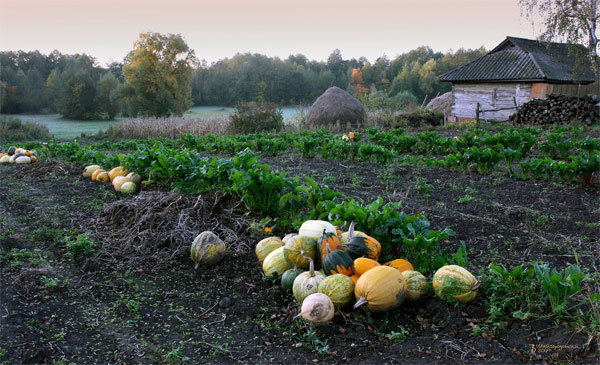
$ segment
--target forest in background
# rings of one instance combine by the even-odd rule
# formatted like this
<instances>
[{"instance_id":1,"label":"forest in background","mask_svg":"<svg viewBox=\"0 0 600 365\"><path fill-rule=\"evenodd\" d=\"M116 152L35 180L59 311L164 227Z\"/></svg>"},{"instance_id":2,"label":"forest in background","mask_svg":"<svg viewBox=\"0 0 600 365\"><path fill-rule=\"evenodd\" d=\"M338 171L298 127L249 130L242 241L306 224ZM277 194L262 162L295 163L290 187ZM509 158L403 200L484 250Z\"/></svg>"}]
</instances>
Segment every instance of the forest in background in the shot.
<instances>
[{"instance_id":1,"label":"forest in background","mask_svg":"<svg viewBox=\"0 0 600 365\"><path fill-rule=\"evenodd\" d=\"M325 61L308 60L303 54L291 55L286 59L250 53L240 54L209 64L203 61L196 64L190 81L191 96L194 106L211 105L233 106L240 102L251 101L271 102L282 105L310 104L330 86L337 86L360 98L368 109L402 108L409 103L419 104L451 89L451 84L439 82L439 76L461 65L485 54L485 48L451 51L445 53L435 52L426 45L400 55L391 60L384 56L372 63L364 58L345 60L336 48ZM34 113L58 113L69 119L98 120L110 120L117 116L136 116L139 112L128 102L127 91L124 83L123 68L128 62L127 56L122 63L115 62L103 67L99 65L95 58L85 54L65 55L56 50L46 56L38 52L10 51L0 52L0 111L4 114Z\"/></svg>"}]
</instances>

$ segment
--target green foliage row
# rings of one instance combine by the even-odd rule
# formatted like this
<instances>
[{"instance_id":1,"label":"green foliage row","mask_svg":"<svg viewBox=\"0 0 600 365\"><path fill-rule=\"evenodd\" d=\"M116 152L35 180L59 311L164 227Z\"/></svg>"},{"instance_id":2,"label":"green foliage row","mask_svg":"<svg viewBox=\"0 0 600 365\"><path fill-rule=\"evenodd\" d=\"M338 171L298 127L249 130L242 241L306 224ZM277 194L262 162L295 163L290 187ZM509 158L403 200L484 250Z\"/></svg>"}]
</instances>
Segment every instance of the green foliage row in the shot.
<instances>
[{"instance_id":1,"label":"green foliage row","mask_svg":"<svg viewBox=\"0 0 600 365\"><path fill-rule=\"evenodd\" d=\"M600 294L593 294L588 297L581 295L582 283L593 283L597 278L597 274L593 274L582 272L578 265L571 265L559 271L545 263L534 262L530 264L518 264L511 269L499 264L490 264L487 271L483 273L484 279L482 287L482 293L489 316L487 322L492 333L497 335L505 331L511 319L527 320L533 317L542 315L546 308L550 307L554 315L565 316L582 305L586 305L591 312L586 315L580 312L577 319L585 321L589 320L596 321L595 326L600 324L598 320L600 300Z\"/></svg>"}]
</instances>

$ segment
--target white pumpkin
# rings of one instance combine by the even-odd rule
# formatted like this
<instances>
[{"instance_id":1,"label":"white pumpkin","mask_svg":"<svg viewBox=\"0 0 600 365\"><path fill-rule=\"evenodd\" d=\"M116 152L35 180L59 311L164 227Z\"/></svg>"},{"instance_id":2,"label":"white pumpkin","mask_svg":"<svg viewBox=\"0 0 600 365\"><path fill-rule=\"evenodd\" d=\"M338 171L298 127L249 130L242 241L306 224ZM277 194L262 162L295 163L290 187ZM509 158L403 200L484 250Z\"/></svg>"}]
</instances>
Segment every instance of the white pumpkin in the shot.
<instances>
[{"instance_id":1,"label":"white pumpkin","mask_svg":"<svg viewBox=\"0 0 600 365\"><path fill-rule=\"evenodd\" d=\"M317 240L322 237L324 230L331 233L336 234L336 230L334 226L330 223L325 221L319 220L308 220L303 223L300 228L298 234L302 236L306 236Z\"/></svg>"},{"instance_id":2,"label":"white pumpkin","mask_svg":"<svg viewBox=\"0 0 600 365\"><path fill-rule=\"evenodd\" d=\"M302 303L301 310L301 316L307 320L316 324L326 323L333 319L335 311L334 304L328 296L322 293L315 293L306 297Z\"/></svg>"}]
</instances>

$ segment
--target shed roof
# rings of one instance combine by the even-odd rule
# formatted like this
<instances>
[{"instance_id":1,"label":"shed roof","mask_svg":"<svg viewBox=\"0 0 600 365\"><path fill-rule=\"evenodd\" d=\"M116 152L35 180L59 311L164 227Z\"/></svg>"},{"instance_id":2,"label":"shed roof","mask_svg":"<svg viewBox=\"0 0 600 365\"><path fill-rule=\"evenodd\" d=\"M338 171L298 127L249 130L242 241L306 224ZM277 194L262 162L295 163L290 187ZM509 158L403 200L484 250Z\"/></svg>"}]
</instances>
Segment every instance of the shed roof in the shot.
<instances>
[{"instance_id":1,"label":"shed roof","mask_svg":"<svg viewBox=\"0 0 600 365\"><path fill-rule=\"evenodd\" d=\"M587 57L577 60L576 56L569 53L569 45L565 43L550 43L514 37L507 37L502 43L485 55L473 61L459 67L441 76L439 80L453 82L461 81L468 82L530 81L538 81L587 84L595 81L590 61ZM582 50L583 54L587 54L586 48L576 44L577 53Z\"/></svg>"}]
</instances>

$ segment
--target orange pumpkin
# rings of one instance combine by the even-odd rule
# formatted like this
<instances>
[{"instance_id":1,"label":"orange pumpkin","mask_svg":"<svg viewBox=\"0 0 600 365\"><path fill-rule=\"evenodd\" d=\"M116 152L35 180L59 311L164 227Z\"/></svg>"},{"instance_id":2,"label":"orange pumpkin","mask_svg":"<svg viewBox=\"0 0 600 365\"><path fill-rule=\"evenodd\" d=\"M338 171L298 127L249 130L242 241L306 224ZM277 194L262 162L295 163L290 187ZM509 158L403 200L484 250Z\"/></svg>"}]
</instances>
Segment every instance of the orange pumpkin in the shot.
<instances>
[{"instance_id":1,"label":"orange pumpkin","mask_svg":"<svg viewBox=\"0 0 600 365\"><path fill-rule=\"evenodd\" d=\"M324 257L328 254L328 247L332 251L337 249L340 243L339 237L333 233L323 230L323 235L319 239L317 245L319 248L320 260L322 261Z\"/></svg>"},{"instance_id":2,"label":"orange pumpkin","mask_svg":"<svg viewBox=\"0 0 600 365\"><path fill-rule=\"evenodd\" d=\"M362 257L354 260L354 270L356 274L361 275L362 275L369 270L380 265L377 261L367 258Z\"/></svg>"},{"instance_id":3,"label":"orange pumpkin","mask_svg":"<svg viewBox=\"0 0 600 365\"><path fill-rule=\"evenodd\" d=\"M414 268L412 264L408 261L404 259L396 259L391 261L384 264L384 265L389 266L395 268L401 272L408 271L414 271Z\"/></svg>"}]
</instances>

